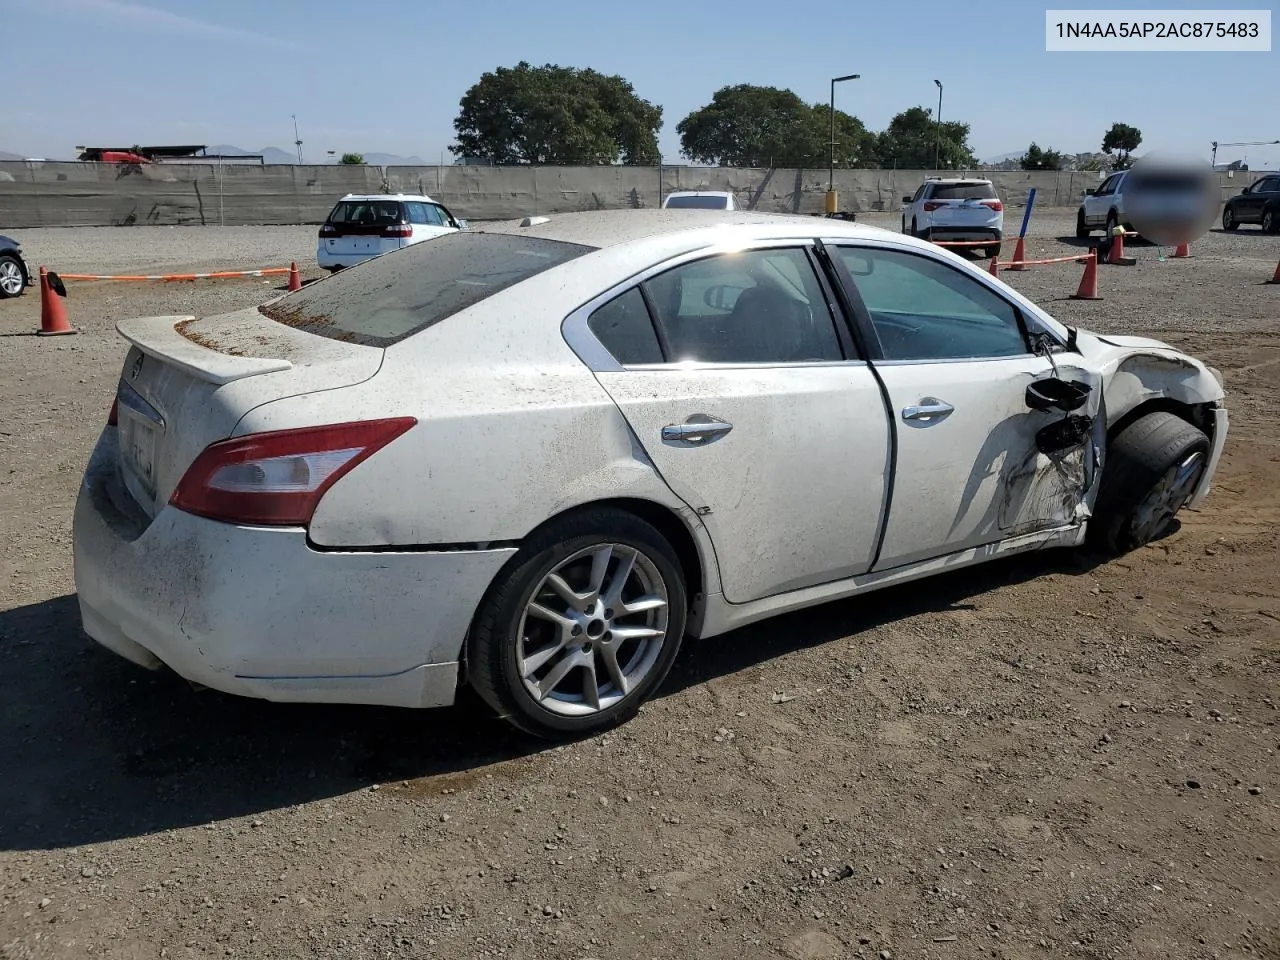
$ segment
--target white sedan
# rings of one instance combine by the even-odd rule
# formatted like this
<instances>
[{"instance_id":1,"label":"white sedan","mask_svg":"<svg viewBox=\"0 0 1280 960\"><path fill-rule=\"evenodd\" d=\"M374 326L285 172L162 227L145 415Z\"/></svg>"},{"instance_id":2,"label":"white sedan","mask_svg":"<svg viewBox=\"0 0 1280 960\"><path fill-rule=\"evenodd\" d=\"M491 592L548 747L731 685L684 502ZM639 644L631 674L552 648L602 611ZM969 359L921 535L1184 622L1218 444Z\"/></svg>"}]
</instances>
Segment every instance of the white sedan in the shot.
<instances>
[{"instance_id":1,"label":"white sedan","mask_svg":"<svg viewBox=\"0 0 1280 960\"><path fill-rule=\"evenodd\" d=\"M88 466L75 515L75 573L85 631L118 654L226 692L279 700L434 706L450 704L464 682L522 729L568 737L625 721L660 686L686 633L706 638L773 615L1019 552L1085 543L1120 552L1168 533L1178 510L1205 497L1228 431L1220 376L1196 360L1152 339L1091 334L1062 325L1014 290L939 247L887 231L825 219L700 211L624 211L552 216L458 232L378 258L259 307L208 319L167 315L120 322L129 344L115 405Z\"/></svg>"}]
</instances>

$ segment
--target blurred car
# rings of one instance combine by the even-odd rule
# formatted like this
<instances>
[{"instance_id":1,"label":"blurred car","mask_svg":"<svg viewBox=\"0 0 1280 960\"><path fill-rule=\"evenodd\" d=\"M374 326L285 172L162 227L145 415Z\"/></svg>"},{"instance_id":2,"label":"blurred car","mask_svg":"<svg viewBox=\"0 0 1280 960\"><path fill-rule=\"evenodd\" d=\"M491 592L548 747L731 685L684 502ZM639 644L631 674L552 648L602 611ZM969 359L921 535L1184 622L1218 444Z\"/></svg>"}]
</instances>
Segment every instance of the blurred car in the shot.
<instances>
[{"instance_id":1,"label":"blurred car","mask_svg":"<svg viewBox=\"0 0 1280 960\"><path fill-rule=\"evenodd\" d=\"M902 232L928 240L991 241L990 246L967 248L982 251L985 256L999 256L1003 232L1004 207L991 181L977 178L928 178L913 195L903 197Z\"/></svg>"},{"instance_id":2,"label":"blurred car","mask_svg":"<svg viewBox=\"0 0 1280 960\"><path fill-rule=\"evenodd\" d=\"M1232 231L1242 224L1259 224L1264 232L1272 233L1280 232L1280 175L1270 175L1260 179L1226 201L1223 209L1221 222L1224 230Z\"/></svg>"},{"instance_id":3,"label":"blurred car","mask_svg":"<svg viewBox=\"0 0 1280 960\"><path fill-rule=\"evenodd\" d=\"M733 193L725 191L677 191L669 194L665 197L662 205L663 209L703 209L732 211L737 209Z\"/></svg>"},{"instance_id":4,"label":"blurred car","mask_svg":"<svg viewBox=\"0 0 1280 960\"><path fill-rule=\"evenodd\" d=\"M1076 237L1083 239L1100 227L1109 238L1117 226L1138 231L1144 238L1157 243L1183 242L1163 234L1187 233L1182 239L1188 241L1208 227L1217 213L1218 187L1207 166L1150 164L1112 174L1095 190L1086 190L1077 215Z\"/></svg>"},{"instance_id":5,"label":"blurred car","mask_svg":"<svg viewBox=\"0 0 1280 960\"><path fill-rule=\"evenodd\" d=\"M215 317L156 316L119 321L128 346L115 401L86 470L74 518L75 578L84 630L118 655L226 692L278 700L441 707L467 683L502 716L539 735L574 736L622 723L662 684L685 634L706 638L781 613L1021 552L1092 542L1122 552L1164 535L1180 509L1205 498L1229 428L1220 375L1158 340L1074 330L969 261L918 239L838 220L746 213L623 210L541 217L459 232L383 256L262 305Z\"/></svg>"},{"instance_id":6,"label":"blurred car","mask_svg":"<svg viewBox=\"0 0 1280 960\"><path fill-rule=\"evenodd\" d=\"M0 234L0 299L14 298L21 295L30 281L30 273L22 256L19 241Z\"/></svg>"},{"instance_id":7,"label":"blurred car","mask_svg":"<svg viewBox=\"0 0 1280 960\"><path fill-rule=\"evenodd\" d=\"M456 218L441 204L426 195L346 195L337 203L319 230L317 261L320 267L333 271L356 264L388 252L462 229L467 222Z\"/></svg>"}]
</instances>

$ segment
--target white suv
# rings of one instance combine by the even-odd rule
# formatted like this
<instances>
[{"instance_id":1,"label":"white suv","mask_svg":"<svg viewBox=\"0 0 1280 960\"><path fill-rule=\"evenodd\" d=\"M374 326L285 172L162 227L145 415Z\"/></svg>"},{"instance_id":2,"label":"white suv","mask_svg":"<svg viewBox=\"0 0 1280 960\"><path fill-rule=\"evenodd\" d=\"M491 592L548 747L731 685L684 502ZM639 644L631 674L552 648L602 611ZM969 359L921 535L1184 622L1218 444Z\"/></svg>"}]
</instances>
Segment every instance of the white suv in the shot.
<instances>
[{"instance_id":1,"label":"white suv","mask_svg":"<svg viewBox=\"0 0 1280 960\"><path fill-rule=\"evenodd\" d=\"M348 194L338 202L319 231L317 261L320 267L333 271L355 264L387 252L464 228L467 222L454 217L444 206L424 195L360 195Z\"/></svg>"},{"instance_id":2,"label":"white suv","mask_svg":"<svg viewBox=\"0 0 1280 960\"><path fill-rule=\"evenodd\" d=\"M928 178L913 195L903 197L902 231L927 240L991 241L990 246L970 249L982 249L986 256L999 256L1003 232L1003 204L990 180L965 178Z\"/></svg>"},{"instance_id":3,"label":"white suv","mask_svg":"<svg viewBox=\"0 0 1280 960\"><path fill-rule=\"evenodd\" d=\"M668 194L661 205L665 209L701 209L724 210L732 211L737 209L733 193L725 191L678 191Z\"/></svg>"}]
</instances>

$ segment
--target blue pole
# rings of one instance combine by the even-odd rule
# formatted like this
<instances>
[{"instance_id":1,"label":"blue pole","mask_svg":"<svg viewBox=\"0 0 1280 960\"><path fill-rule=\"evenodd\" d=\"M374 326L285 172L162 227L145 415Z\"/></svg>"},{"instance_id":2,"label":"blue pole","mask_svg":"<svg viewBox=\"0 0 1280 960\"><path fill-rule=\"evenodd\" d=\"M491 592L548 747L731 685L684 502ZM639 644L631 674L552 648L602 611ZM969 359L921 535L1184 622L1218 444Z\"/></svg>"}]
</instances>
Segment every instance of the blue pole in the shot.
<instances>
[{"instance_id":1,"label":"blue pole","mask_svg":"<svg viewBox=\"0 0 1280 960\"><path fill-rule=\"evenodd\" d=\"M1019 237L1024 239L1028 227L1036 195L1036 188L1032 186L1029 190Z\"/></svg>"}]
</instances>

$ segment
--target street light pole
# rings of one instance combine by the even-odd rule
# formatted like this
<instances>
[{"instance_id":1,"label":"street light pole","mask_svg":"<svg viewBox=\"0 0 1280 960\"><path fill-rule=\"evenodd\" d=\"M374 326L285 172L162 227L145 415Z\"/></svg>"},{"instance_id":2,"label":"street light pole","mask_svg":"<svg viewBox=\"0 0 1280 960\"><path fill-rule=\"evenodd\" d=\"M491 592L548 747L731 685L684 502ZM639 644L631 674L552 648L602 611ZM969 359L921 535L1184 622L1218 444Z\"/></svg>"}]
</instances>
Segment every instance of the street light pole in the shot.
<instances>
[{"instance_id":1,"label":"street light pole","mask_svg":"<svg viewBox=\"0 0 1280 960\"><path fill-rule=\"evenodd\" d=\"M828 214L836 213L838 208L837 195L834 188L834 158L835 136L835 117L834 96L836 83L859 79L861 75L853 74L830 79L830 131L829 154L829 188L826 196L825 207Z\"/></svg>"},{"instance_id":2,"label":"street light pole","mask_svg":"<svg viewBox=\"0 0 1280 960\"><path fill-rule=\"evenodd\" d=\"M938 105L936 119L935 150L935 172L939 172L940 154L941 123L943 85L941 81L934 79L934 82L937 86L939 91L938 100Z\"/></svg>"}]
</instances>

